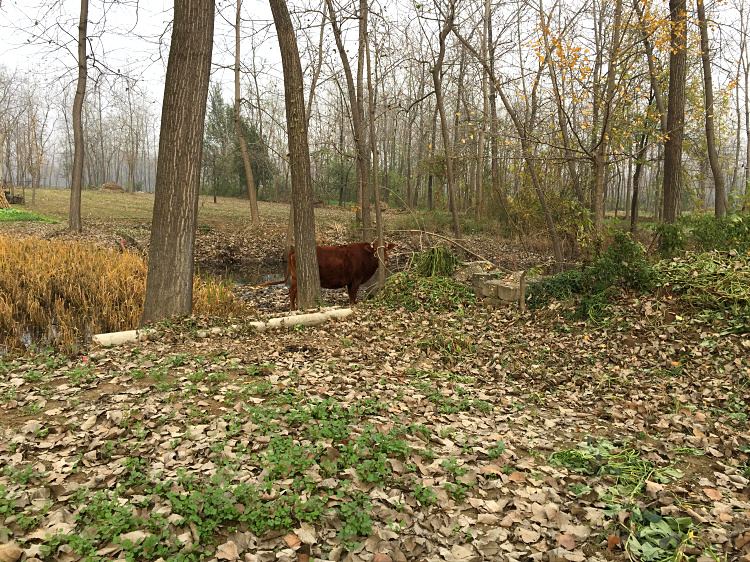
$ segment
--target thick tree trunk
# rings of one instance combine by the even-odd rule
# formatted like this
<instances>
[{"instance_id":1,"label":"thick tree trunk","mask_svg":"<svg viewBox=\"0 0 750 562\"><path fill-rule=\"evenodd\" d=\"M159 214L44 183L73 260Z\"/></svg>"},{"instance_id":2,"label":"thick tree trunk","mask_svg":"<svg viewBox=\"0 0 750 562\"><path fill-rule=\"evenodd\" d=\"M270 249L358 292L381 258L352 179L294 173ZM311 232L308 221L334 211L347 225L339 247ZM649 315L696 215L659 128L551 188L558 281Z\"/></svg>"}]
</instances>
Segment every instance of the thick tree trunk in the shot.
<instances>
[{"instance_id":1,"label":"thick tree trunk","mask_svg":"<svg viewBox=\"0 0 750 562\"><path fill-rule=\"evenodd\" d=\"M240 20L241 0L237 0L235 30L235 53L234 76L234 91L235 95L234 108L234 120L235 128L241 152L246 175L247 187L251 212L251 221L255 226L260 223L257 198L256 194L252 169L243 129L240 108L241 95L240 88Z\"/></svg>"},{"instance_id":2,"label":"thick tree trunk","mask_svg":"<svg viewBox=\"0 0 750 562\"><path fill-rule=\"evenodd\" d=\"M215 1L211 0L175 0L174 21L164 92L151 239L149 249L149 262L144 309L141 323L160 320L171 316L191 313L193 301L194 244L196 226L204 127L213 41Z\"/></svg>"},{"instance_id":3,"label":"thick tree trunk","mask_svg":"<svg viewBox=\"0 0 750 562\"><path fill-rule=\"evenodd\" d=\"M87 72L86 49L87 34L88 0L81 0L81 7L79 21L78 48L78 80L74 99L72 120L73 122L74 152L71 187L68 230L72 232L82 232L81 207L81 193L83 181L84 147L82 116L82 109L85 96Z\"/></svg>"},{"instance_id":4,"label":"thick tree trunk","mask_svg":"<svg viewBox=\"0 0 750 562\"><path fill-rule=\"evenodd\" d=\"M682 145L684 134L684 117L687 56L687 15L686 0L669 0L671 26L670 39L670 71L667 116L667 137L665 148L663 191L663 221L667 223L675 223L682 185Z\"/></svg>"},{"instance_id":5,"label":"thick tree trunk","mask_svg":"<svg viewBox=\"0 0 750 562\"><path fill-rule=\"evenodd\" d=\"M709 46L708 29L705 11L704 0L696 0L698 20L700 31L700 41L704 83L705 123L707 148L715 189L715 216L722 217L726 212L726 194L724 177L720 166L716 144L714 121L714 115L715 111L714 102L711 65L709 53Z\"/></svg>"},{"instance_id":6,"label":"thick tree trunk","mask_svg":"<svg viewBox=\"0 0 750 562\"><path fill-rule=\"evenodd\" d=\"M284 76L285 100L289 145L292 188L292 203L294 210L295 258L297 271L298 303L301 308L310 308L316 306L320 298L320 278L317 260L313 200L310 170L310 161L305 112L303 76L295 34L285 0L270 0L274 20L280 48Z\"/></svg>"}]
</instances>

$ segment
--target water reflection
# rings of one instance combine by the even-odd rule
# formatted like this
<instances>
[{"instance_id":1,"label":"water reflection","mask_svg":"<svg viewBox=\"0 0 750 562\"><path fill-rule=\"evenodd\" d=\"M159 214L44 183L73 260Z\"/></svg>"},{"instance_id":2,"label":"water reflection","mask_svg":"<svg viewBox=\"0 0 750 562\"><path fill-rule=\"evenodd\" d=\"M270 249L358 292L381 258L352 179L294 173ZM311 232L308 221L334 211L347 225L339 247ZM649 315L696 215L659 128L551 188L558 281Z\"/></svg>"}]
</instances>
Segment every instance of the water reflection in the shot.
<instances>
[{"instance_id":1,"label":"water reflection","mask_svg":"<svg viewBox=\"0 0 750 562\"><path fill-rule=\"evenodd\" d=\"M286 262L281 261L277 262L244 262L237 264L219 266L213 265L197 265L196 272L203 278L210 277L215 279L217 278L230 281L235 284L240 285L255 285L266 282L279 280L284 278L286 274Z\"/></svg>"}]
</instances>

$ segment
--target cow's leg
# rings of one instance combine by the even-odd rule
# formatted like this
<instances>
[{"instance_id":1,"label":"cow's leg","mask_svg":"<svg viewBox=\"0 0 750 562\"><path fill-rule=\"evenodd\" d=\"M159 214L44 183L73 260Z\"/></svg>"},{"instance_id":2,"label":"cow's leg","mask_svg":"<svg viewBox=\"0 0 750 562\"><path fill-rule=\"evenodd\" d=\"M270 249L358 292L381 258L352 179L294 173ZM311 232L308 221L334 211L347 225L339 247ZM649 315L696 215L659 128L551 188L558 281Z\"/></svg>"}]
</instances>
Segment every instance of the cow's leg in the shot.
<instances>
[{"instance_id":1,"label":"cow's leg","mask_svg":"<svg viewBox=\"0 0 750 562\"><path fill-rule=\"evenodd\" d=\"M360 284L359 282L352 282L347 286L350 304L355 304L358 291Z\"/></svg>"},{"instance_id":2,"label":"cow's leg","mask_svg":"<svg viewBox=\"0 0 750 562\"><path fill-rule=\"evenodd\" d=\"M292 279L289 291L290 299L290 311L295 310L296 301L297 297L297 281L296 276L293 276Z\"/></svg>"}]
</instances>

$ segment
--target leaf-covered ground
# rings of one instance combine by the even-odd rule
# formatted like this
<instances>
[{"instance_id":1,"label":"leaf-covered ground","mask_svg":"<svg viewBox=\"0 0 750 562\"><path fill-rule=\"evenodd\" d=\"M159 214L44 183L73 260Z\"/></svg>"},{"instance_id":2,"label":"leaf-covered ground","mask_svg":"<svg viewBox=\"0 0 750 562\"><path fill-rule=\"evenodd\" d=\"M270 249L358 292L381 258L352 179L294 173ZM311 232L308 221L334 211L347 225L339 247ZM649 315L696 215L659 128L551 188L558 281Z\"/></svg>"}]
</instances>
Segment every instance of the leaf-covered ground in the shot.
<instances>
[{"instance_id":1,"label":"leaf-covered ground","mask_svg":"<svg viewBox=\"0 0 750 562\"><path fill-rule=\"evenodd\" d=\"M443 312L405 310L358 304L353 316L321 326L254 333L239 322L227 326L199 317L159 328L150 339L69 359L49 354L4 361L0 366L0 545L0 560L281 560L414 561L533 560L750 560L749 420L750 338L723 332L724 321L686 313L672 296L622 299L606 328L568 321L557 304L537 314L465 305ZM287 291L277 287L273 294L282 308Z\"/></svg>"}]
</instances>

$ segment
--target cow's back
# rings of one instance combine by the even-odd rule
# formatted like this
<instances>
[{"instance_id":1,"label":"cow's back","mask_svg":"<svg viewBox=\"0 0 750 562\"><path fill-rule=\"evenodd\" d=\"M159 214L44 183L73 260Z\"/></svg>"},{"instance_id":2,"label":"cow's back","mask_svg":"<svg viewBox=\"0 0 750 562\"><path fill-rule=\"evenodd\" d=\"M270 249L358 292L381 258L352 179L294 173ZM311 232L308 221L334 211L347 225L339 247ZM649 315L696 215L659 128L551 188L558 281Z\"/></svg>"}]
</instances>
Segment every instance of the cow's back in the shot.
<instances>
[{"instance_id":1,"label":"cow's back","mask_svg":"<svg viewBox=\"0 0 750 562\"><path fill-rule=\"evenodd\" d=\"M377 257L366 249L370 244L362 242L338 246L317 246L317 253L321 284L323 288L334 289L342 288L354 283L358 285L370 279L377 269L378 264Z\"/></svg>"}]
</instances>

